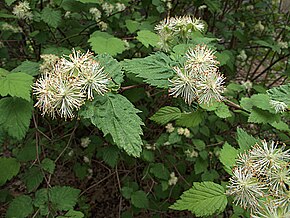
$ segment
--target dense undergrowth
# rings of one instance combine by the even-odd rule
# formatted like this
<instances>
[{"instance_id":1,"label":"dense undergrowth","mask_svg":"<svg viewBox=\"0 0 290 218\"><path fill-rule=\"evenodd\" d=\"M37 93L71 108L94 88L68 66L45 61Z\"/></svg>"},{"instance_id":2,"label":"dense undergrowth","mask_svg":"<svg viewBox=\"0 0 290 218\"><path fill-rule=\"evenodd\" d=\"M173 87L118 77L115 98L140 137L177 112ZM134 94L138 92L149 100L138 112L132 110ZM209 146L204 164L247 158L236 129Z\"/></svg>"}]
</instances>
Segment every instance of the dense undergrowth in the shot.
<instances>
[{"instance_id":1,"label":"dense undergrowth","mask_svg":"<svg viewBox=\"0 0 290 218\"><path fill-rule=\"evenodd\" d=\"M194 1L148 0L141 1L67 0L30 0L24 1L6 0L0 2L0 145L0 214L7 218L38 217L124 217L282 217L289 217L290 210L289 173L290 154L288 149L290 140L289 117L290 99L289 68L289 4L282 0L198 0Z\"/></svg>"}]
</instances>

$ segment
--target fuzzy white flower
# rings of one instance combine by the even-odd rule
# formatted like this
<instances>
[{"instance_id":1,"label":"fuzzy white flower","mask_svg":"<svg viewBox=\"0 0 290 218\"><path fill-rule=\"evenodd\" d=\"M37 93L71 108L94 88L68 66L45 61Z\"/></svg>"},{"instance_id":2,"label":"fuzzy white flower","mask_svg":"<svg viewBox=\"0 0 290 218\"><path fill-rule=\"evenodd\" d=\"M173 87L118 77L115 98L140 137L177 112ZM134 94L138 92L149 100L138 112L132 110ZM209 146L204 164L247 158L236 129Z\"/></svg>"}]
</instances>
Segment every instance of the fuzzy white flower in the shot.
<instances>
[{"instance_id":1,"label":"fuzzy white flower","mask_svg":"<svg viewBox=\"0 0 290 218\"><path fill-rule=\"evenodd\" d=\"M186 64L187 68L196 72L201 73L212 71L216 71L218 67L219 62L216 60L215 51L214 51L206 45L200 44L193 49L189 49L186 54L187 59Z\"/></svg>"},{"instance_id":2,"label":"fuzzy white flower","mask_svg":"<svg viewBox=\"0 0 290 218\"><path fill-rule=\"evenodd\" d=\"M178 178L176 177L174 172L173 171L170 175L170 179L168 181L168 185L173 186L171 185L176 185L176 184L178 180Z\"/></svg>"},{"instance_id":3,"label":"fuzzy white flower","mask_svg":"<svg viewBox=\"0 0 290 218\"><path fill-rule=\"evenodd\" d=\"M273 108L274 108L276 113L282 113L286 111L288 107L286 103L282 102L283 101L270 100L270 103Z\"/></svg>"},{"instance_id":4,"label":"fuzzy white flower","mask_svg":"<svg viewBox=\"0 0 290 218\"><path fill-rule=\"evenodd\" d=\"M22 1L24 2L19 2L18 5L14 6L12 13L19 19L28 20L32 20L33 15L31 11L31 9L28 2L26 1Z\"/></svg>"},{"instance_id":5,"label":"fuzzy white flower","mask_svg":"<svg viewBox=\"0 0 290 218\"><path fill-rule=\"evenodd\" d=\"M196 85L197 77L188 70L184 68L174 67L173 70L175 71L176 75L175 79L169 80L171 82L169 90L170 95L174 95L172 96L177 97L179 96L186 100L184 101L190 105L196 98L197 96L197 89Z\"/></svg>"},{"instance_id":6,"label":"fuzzy white flower","mask_svg":"<svg viewBox=\"0 0 290 218\"><path fill-rule=\"evenodd\" d=\"M98 20L100 19L102 15L101 11L97 8L93 7L94 8L90 8L89 12L91 13L96 21L100 21Z\"/></svg>"},{"instance_id":7,"label":"fuzzy white flower","mask_svg":"<svg viewBox=\"0 0 290 218\"><path fill-rule=\"evenodd\" d=\"M98 25L102 31L106 31L108 28L108 24L102 21L101 20L98 24Z\"/></svg>"},{"instance_id":8,"label":"fuzzy white flower","mask_svg":"<svg viewBox=\"0 0 290 218\"><path fill-rule=\"evenodd\" d=\"M177 131L178 135L183 135L184 133L184 128L179 127L178 129L177 127Z\"/></svg>"},{"instance_id":9,"label":"fuzzy white flower","mask_svg":"<svg viewBox=\"0 0 290 218\"><path fill-rule=\"evenodd\" d=\"M81 138L81 146L84 148L88 147L88 145L89 145L91 141L89 137L83 137L85 138Z\"/></svg>"},{"instance_id":10,"label":"fuzzy white flower","mask_svg":"<svg viewBox=\"0 0 290 218\"><path fill-rule=\"evenodd\" d=\"M122 11L126 9L126 6L122 3L118 3L120 2L116 3L115 8L118 12Z\"/></svg>"},{"instance_id":11,"label":"fuzzy white flower","mask_svg":"<svg viewBox=\"0 0 290 218\"><path fill-rule=\"evenodd\" d=\"M175 128L173 127L172 123L168 123L165 127L167 132L170 133L172 133L173 132Z\"/></svg>"},{"instance_id":12,"label":"fuzzy white flower","mask_svg":"<svg viewBox=\"0 0 290 218\"><path fill-rule=\"evenodd\" d=\"M187 138L191 137L190 136L190 132L189 129L185 128L184 131L183 135Z\"/></svg>"}]
</instances>

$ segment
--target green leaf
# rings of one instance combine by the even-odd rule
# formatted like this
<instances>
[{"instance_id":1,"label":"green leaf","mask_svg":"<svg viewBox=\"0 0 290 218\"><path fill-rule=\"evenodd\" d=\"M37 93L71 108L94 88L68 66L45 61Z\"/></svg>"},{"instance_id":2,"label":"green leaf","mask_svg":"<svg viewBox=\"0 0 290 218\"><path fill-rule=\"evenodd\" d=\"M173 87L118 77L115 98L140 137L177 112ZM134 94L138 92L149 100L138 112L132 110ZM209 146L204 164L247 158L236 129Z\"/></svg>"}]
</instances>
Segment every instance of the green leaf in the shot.
<instances>
[{"instance_id":1,"label":"green leaf","mask_svg":"<svg viewBox=\"0 0 290 218\"><path fill-rule=\"evenodd\" d=\"M248 119L248 122L257 123L262 124L260 123L267 124L267 123L271 124L271 123L279 121L279 115L271 113L265 110L262 110L258 108L253 108L255 109L252 109L251 113Z\"/></svg>"},{"instance_id":2,"label":"green leaf","mask_svg":"<svg viewBox=\"0 0 290 218\"><path fill-rule=\"evenodd\" d=\"M43 169L51 174L53 174L53 173L55 169L55 165L54 161L48 158L46 158L42 160L41 165L41 166Z\"/></svg>"},{"instance_id":3,"label":"green leaf","mask_svg":"<svg viewBox=\"0 0 290 218\"><path fill-rule=\"evenodd\" d=\"M277 101L283 102L288 105L289 108L290 106L290 83L287 83L289 84L279 86L268 90L267 93L269 95L270 99Z\"/></svg>"},{"instance_id":4,"label":"green leaf","mask_svg":"<svg viewBox=\"0 0 290 218\"><path fill-rule=\"evenodd\" d=\"M174 72L172 68L176 63L171 60L166 54L159 52L156 53L145 58L138 58L130 60L126 60L123 62L123 66L125 70L128 73L134 74L138 77L142 78L145 82L151 85L156 86L160 88L168 88L169 83L168 79L172 77L174 74Z\"/></svg>"},{"instance_id":5,"label":"green leaf","mask_svg":"<svg viewBox=\"0 0 290 218\"><path fill-rule=\"evenodd\" d=\"M141 119L137 114L139 111L134 107L130 101L123 96L118 94L115 95L110 93L103 96L99 96L95 98L92 102L86 104L84 111L80 114L85 118L90 119L93 124L103 131L104 135L110 134L118 147L123 149L130 155L135 157L139 157L142 150L141 145L143 144L140 135L143 135L141 126L143 123Z\"/></svg>"},{"instance_id":6,"label":"green leaf","mask_svg":"<svg viewBox=\"0 0 290 218\"><path fill-rule=\"evenodd\" d=\"M62 18L61 17L61 12L55 9L49 8L50 7L46 7L42 10L41 15L41 19L50 26L54 28L57 28L61 22Z\"/></svg>"},{"instance_id":7,"label":"green leaf","mask_svg":"<svg viewBox=\"0 0 290 218\"><path fill-rule=\"evenodd\" d=\"M7 97L0 100L0 124L3 128L10 136L20 140L24 137L29 127L31 116L32 118L32 109L33 111L32 103L18 98Z\"/></svg>"},{"instance_id":8,"label":"green leaf","mask_svg":"<svg viewBox=\"0 0 290 218\"><path fill-rule=\"evenodd\" d=\"M227 118L232 116L232 115L228 107L229 106L226 106L223 102L222 105L221 103L215 111L214 111L217 116L221 118Z\"/></svg>"},{"instance_id":9,"label":"green leaf","mask_svg":"<svg viewBox=\"0 0 290 218\"><path fill-rule=\"evenodd\" d=\"M25 73L32 76L35 76L39 74L39 65L40 65L39 63L26 60L27 61L22 62L19 66L12 70L11 72L20 72Z\"/></svg>"},{"instance_id":10,"label":"green leaf","mask_svg":"<svg viewBox=\"0 0 290 218\"><path fill-rule=\"evenodd\" d=\"M84 216L84 214L82 212L73 210L69 210L64 216L59 216L56 218L83 218Z\"/></svg>"},{"instance_id":11,"label":"green leaf","mask_svg":"<svg viewBox=\"0 0 290 218\"><path fill-rule=\"evenodd\" d=\"M1 157L0 160L0 186L6 183L6 181L11 179L18 174L20 167L20 163L14 158L9 158Z\"/></svg>"},{"instance_id":12,"label":"green leaf","mask_svg":"<svg viewBox=\"0 0 290 218\"><path fill-rule=\"evenodd\" d=\"M103 159L105 163L112 167L115 167L117 163L119 155L119 149L115 146L108 146L103 149Z\"/></svg>"},{"instance_id":13,"label":"green leaf","mask_svg":"<svg viewBox=\"0 0 290 218\"><path fill-rule=\"evenodd\" d=\"M28 192L30 192L37 189L44 179L43 174L41 171L38 167L31 167L33 168L28 169L23 176L23 181L25 184L27 188Z\"/></svg>"},{"instance_id":14,"label":"green leaf","mask_svg":"<svg viewBox=\"0 0 290 218\"><path fill-rule=\"evenodd\" d=\"M44 188L36 191L35 196L34 203L33 201L34 206L39 208L40 210L40 214L44 216L48 214L49 212L49 207L48 202L49 204L48 195L48 189Z\"/></svg>"},{"instance_id":15,"label":"green leaf","mask_svg":"<svg viewBox=\"0 0 290 218\"><path fill-rule=\"evenodd\" d=\"M150 169L150 173L152 173L155 177L160 179L167 180L169 179L170 173L168 169L163 165L165 164L160 163L156 163L155 165L154 163Z\"/></svg>"},{"instance_id":16,"label":"green leaf","mask_svg":"<svg viewBox=\"0 0 290 218\"><path fill-rule=\"evenodd\" d=\"M255 40L254 42L259 45L270 48L274 51L278 52L279 54L281 50L280 48L277 44L273 44L266 41L260 40Z\"/></svg>"},{"instance_id":17,"label":"green leaf","mask_svg":"<svg viewBox=\"0 0 290 218\"><path fill-rule=\"evenodd\" d=\"M195 111L190 113L183 113L180 118L176 120L176 125L177 125L190 128L190 127L194 127L199 125L203 120L203 112L200 110Z\"/></svg>"},{"instance_id":18,"label":"green leaf","mask_svg":"<svg viewBox=\"0 0 290 218\"><path fill-rule=\"evenodd\" d=\"M219 159L224 166L225 166L225 170L229 173L231 173L231 168L235 165L236 161L236 158L238 154L239 153L237 149L236 149L226 142L223 146L223 147L220 152Z\"/></svg>"},{"instance_id":19,"label":"green leaf","mask_svg":"<svg viewBox=\"0 0 290 218\"><path fill-rule=\"evenodd\" d=\"M24 99L30 101L30 94L33 77L32 76L25 73L24 73L18 72L20 73L11 73L7 75L4 77L0 77L0 94L1 96L5 96L9 95L13 97L19 97Z\"/></svg>"},{"instance_id":20,"label":"green leaf","mask_svg":"<svg viewBox=\"0 0 290 218\"><path fill-rule=\"evenodd\" d=\"M129 199L130 199L132 194L134 191L132 187L128 187L126 186L122 188L121 191L123 197L128 200Z\"/></svg>"},{"instance_id":21,"label":"green leaf","mask_svg":"<svg viewBox=\"0 0 290 218\"><path fill-rule=\"evenodd\" d=\"M270 124L272 125L272 126L277 129L281 131L283 131L290 132L289 125L286 123L282 121L276 122L276 121Z\"/></svg>"},{"instance_id":22,"label":"green leaf","mask_svg":"<svg viewBox=\"0 0 290 218\"><path fill-rule=\"evenodd\" d=\"M180 118L182 113L181 112L179 108L175 107L166 106L161 108L149 119L152 120L159 124L164 125L169 122L177 119Z\"/></svg>"},{"instance_id":23,"label":"green leaf","mask_svg":"<svg viewBox=\"0 0 290 218\"><path fill-rule=\"evenodd\" d=\"M169 208L177 210L189 210L198 217L205 216L209 216L218 213L222 212L225 208L227 204L227 197L224 192L225 192L224 188L220 185L212 182L203 182L199 183L194 181L192 188L186 191L181 195L181 199L176 202Z\"/></svg>"},{"instance_id":24,"label":"green leaf","mask_svg":"<svg viewBox=\"0 0 290 218\"><path fill-rule=\"evenodd\" d=\"M252 148L256 143L260 143L260 139L257 139L247 133L247 132L240 128L237 128L237 141L239 145L240 149L241 152L246 151Z\"/></svg>"},{"instance_id":25,"label":"green leaf","mask_svg":"<svg viewBox=\"0 0 290 218\"><path fill-rule=\"evenodd\" d=\"M53 206L59 210L69 210L73 209L73 208L77 202L78 197L80 193L80 190L70 187L66 186L60 187L62 186L54 186L56 187L52 187L49 191L50 200Z\"/></svg>"},{"instance_id":26,"label":"green leaf","mask_svg":"<svg viewBox=\"0 0 290 218\"><path fill-rule=\"evenodd\" d=\"M9 6L15 2L17 0L5 0L6 4Z\"/></svg>"},{"instance_id":27,"label":"green leaf","mask_svg":"<svg viewBox=\"0 0 290 218\"><path fill-rule=\"evenodd\" d=\"M140 25L140 23L134 20L125 20L125 22L126 26L130 33L134 33L135 32L139 29Z\"/></svg>"},{"instance_id":28,"label":"green leaf","mask_svg":"<svg viewBox=\"0 0 290 218\"><path fill-rule=\"evenodd\" d=\"M131 196L131 201L134 206L138 208L148 208L149 204L149 201L145 192L141 190L134 192Z\"/></svg>"},{"instance_id":29,"label":"green leaf","mask_svg":"<svg viewBox=\"0 0 290 218\"><path fill-rule=\"evenodd\" d=\"M92 47L92 50L97 53L99 54L103 54L106 53L111 55L114 56L121 53L126 50L125 43L121 39L117 38L112 35L98 31L95 31L90 37L90 38L88 41Z\"/></svg>"},{"instance_id":30,"label":"green leaf","mask_svg":"<svg viewBox=\"0 0 290 218\"><path fill-rule=\"evenodd\" d=\"M25 162L31 161L36 159L37 157L37 150L35 144L29 143L20 148L13 149L13 153L16 157L18 161ZM39 152L41 148L39 146ZM34 142L33 140L32 142Z\"/></svg>"},{"instance_id":31,"label":"green leaf","mask_svg":"<svg viewBox=\"0 0 290 218\"><path fill-rule=\"evenodd\" d=\"M114 58L107 54L101 54L96 57L96 58L104 68L104 72L108 74L113 80L114 82L119 84L120 85L123 81L123 73L121 64L116 60Z\"/></svg>"},{"instance_id":32,"label":"green leaf","mask_svg":"<svg viewBox=\"0 0 290 218\"><path fill-rule=\"evenodd\" d=\"M136 37L144 46L148 48L149 46L150 45L154 47L157 46L157 45L159 41L159 36L156 34L148 30L142 30L138 32L137 33L137 37Z\"/></svg>"},{"instance_id":33,"label":"green leaf","mask_svg":"<svg viewBox=\"0 0 290 218\"><path fill-rule=\"evenodd\" d=\"M242 98L241 102L241 106L247 110L249 110L250 111L254 106L260 109L266 110L270 112L275 113L275 112L274 108L270 105L270 97L266 94L254 94L256 95L252 95L251 98Z\"/></svg>"},{"instance_id":34,"label":"green leaf","mask_svg":"<svg viewBox=\"0 0 290 218\"><path fill-rule=\"evenodd\" d=\"M6 218L24 218L29 217L29 216L33 211L32 200L29 196L23 195L16 197L10 204L6 214Z\"/></svg>"}]
</instances>

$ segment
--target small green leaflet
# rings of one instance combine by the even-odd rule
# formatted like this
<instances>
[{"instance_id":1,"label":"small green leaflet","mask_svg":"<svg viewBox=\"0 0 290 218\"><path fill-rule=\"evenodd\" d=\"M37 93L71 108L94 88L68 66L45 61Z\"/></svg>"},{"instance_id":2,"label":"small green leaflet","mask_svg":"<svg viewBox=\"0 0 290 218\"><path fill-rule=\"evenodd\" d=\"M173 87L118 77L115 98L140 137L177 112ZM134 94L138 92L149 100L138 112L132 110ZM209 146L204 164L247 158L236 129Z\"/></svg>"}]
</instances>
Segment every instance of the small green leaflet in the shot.
<instances>
[{"instance_id":1,"label":"small green leaflet","mask_svg":"<svg viewBox=\"0 0 290 218\"><path fill-rule=\"evenodd\" d=\"M182 113L180 118L177 119L176 122L177 125L190 128L190 127L194 127L199 125L203 120L203 118L204 116L202 111L201 110L197 110L190 113Z\"/></svg>"},{"instance_id":2,"label":"small green leaflet","mask_svg":"<svg viewBox=\"0 0 290 218\"><path fill-rule=\"evenodd\" d=\"M50 26L54 28L57 28L60 24L62 19L61 16L61 12L55 9L49 8L50 7L46 7L42 10L41 15L41 19Z\"/></svg>"},{"instance_id":3,"label":"small green leaflet","mask_svg":"<svg viewBox=\"0 0 290 218\"><path fill-rule=\"evenodd\" d=\"M270 97L266 94L255 94L250 97L252 98L246 98L248 97L242 98L241 103L241 107L242 107L247 110L250 111L254 106L260 109L266 110L272 113L276 113L275 112L274 108L270 105Z\"/></svg>"},{"instance_id":4,"label":"small green leaflet","mask_svg":"<svg viewBox=\"0 0 290 218\"><path fill-rule=\"evenodd\" d=\"M144 46L148 48L149 46L150 45L154 47L157 46L157 45L159 41L159 36L156 34L148 30L142 30L138 32L137 33L137 37L136 37Z\"/></svg>"},{"instance_id":5,"label":"small green leaflet","mask_svg":"<svg viewBox=\"0 0 290 218\"><path fill-rule=\"evenodd\" d=\"M239 153L237 149L236 149L226 142L223 146L223 147L220 152L219 159L223 164L226 171L230 174L231 174L231 168L235 165L236 159L236 158L238 154Z\"/></svg>"},{"instance_id":6,"label":"small green leaflet","mask_svg":"<svg viewBox=\"0 0 290 218\"><path fill-rule=\"evenodd\" d=\"M49 198L53 206L59 210L69 210L73 209L73 208L77 202L78 197L80 193L80 190L67 186L54 186L56 187L52 187L49 191Z\"/></svg>"},{"instance_id":7,"label":"small green leaflet","mask_svg":"<svg viewBox=\"0 0 290 218\"><path fill-rule=\"evenodd\" d=\"M5 97L7 98L2 98L0 101L0 124L3 128L10 136L20 140L24 137L28 129L32 115L32 109L33 111L32 103L19 98Z\"/></svg>"},{"instance_id":8,"label":"small green leaflet","mask_svg":"<svg viewBox=\"0 0 290 218\"><path fill-rule=\"evenodd\" d=\"M17 0L5 0L6 4L9 6L14 2Z\"/></svg>"},{"instance_id":9,"label":"small green leaflet","mask_svg":"<svg viewBox=\"0 0 290 218\"><path fill-rule=\"evenodd\" d=\"M181 113L182 114L179 108L175 107L166 106L161 108L150 118L150 119L154 121L159 124L164 125L171 121L175 120L181 117Z\"/></svg>"},{"instance_id":10,"label":"small green leaflet","mask_svg":"<svg viewBox=\"0 0 290 218\"><path fill-rule=\"evenodd\" d=\"M104 32L96 31L90 36L90 38L88 41L92 47L92 50L97 53L99 54L103 54L106 53L111 55L114 56L121 53L126 50L125 43L125 42L118 38L114 37L114 36Z\"/></svg>"},{"instance_id":11,"label":"small green leaflet","mask_svg":"<svg viewBox=\"0 0 290 218\"><path fill-rule=\"evenodd\" d=\"M149 204L149 201L145 192L141 190L140 190L138 191L137 191L133 193L132 193L131 197L131 201L134 206L138 208L148 208Z\"/></svg>"},{"instance_id":12,"label":"small green leaflet","mask_svg":"<svg viewBox=\"0 0 290 218\"><path fill-rule=\"evenodd\" d=\"M85 109L81 113L82 116L91 120L92 124L93 124L101 130L103 131L104 135L110 134L118 147L123 149L130 155L135 157L139 157L142 150L141 144L143 144L140 135L143 135L141 125L144 125L141 119L137 114L139 111L132 104L128 99L121 95L117 94L113 94L109 93L104 96L100 96L96 97L94 101L87 103Z\"/></svg>"},{"instance_id":13,"label":"small green leaflet","mask_svg":"<svg viewBox=\"0 0 290 218\"><path fill-rule=\"evenodd\" d=\"M11 179L18 174L20 167L20 163L14 158L9 158L1 157L0 160L0 186L6 183L6 181Z\"/></svg>"},{"instance_id":14,"label":"small green leaflet","mask_svg":"<svg viewBox=\"0 0 290 218\"><path fill-rule=\"evenodd\" d=\"M32 76L35 76L39 74L39 65L40 65L39 63L26 60L27 61L22 62L19 66L12 70L11 72L20 72L25 73Z\"/></svg>"},{"instance_id":15,"label":"small green leaflet","mask_svg":"<svg viewBox=\"0 0 290 218\"><path fill-rule=\"evenodd\" d=\"M24 174L22 179L25 184L27 188L28 192L31 192L37 189L44 179L43 174L39 168L37 167L31 167L33 168L29 168Z\"/></svg>"},{"instance_id":16,"label":"small green leaflet","mask_svg":"<svg viewBox=\"0 0 290 218\"><path fill-rule=\"evenodd\" d=\"M138 77L142 78L145 82L153 86L155 86L159 88L168 88L169 84L169 83L168 79L174 76L174 72L172 68L172 67L177 64L172 60L165 54L161 52L158 52L145 58L138 58L130 60L125 60L123 63L124 70L128 73L134 74Z\"/></svg>"},{"instance_id":17,"label":"small green leaflet","mask_svg":"<svg viewBox=\"0 0 290 218\"><path fill-rule=\"evenodd\" d=\"M247 132L240 128L237 128L237 141L239 145L240 148L240 152L243 152L248 150L252 148L256 143L260 143L262 141L260 140L255 138L247 133Z\"/></svg>"},{"instance_id":18,"label":"small green leaflet","mask_svg":"<svg viewBox=\"0 0 290 218\"><path fill-rule=\"evenodd\" d=\"M192 188L186 191L181 195L181 199L178 200L169 208L177 210L189 210L198 217L207 216L214 215L212 214L223 212L227 204L227 197L224 189L221 185L211 182L194 182Z\"/></svg>"},{"instance_id":19,"label":"small green leaflet","mask_svg":"<svg viewBox=\"0 0 290 218\"><path fill-rule=\"evenodd\" d=\"M33 78L32 76L25 73L19 72L17 73L12 73L8 74L5 76L0 77L0 94L1 96L5 96L9 95L13 97L19 97L24 99L30 101L30 96L31 86L33 83Z\"/></svg>"},{"instance_id":20,"label":"small green leaflet","mask_svg":"<svg viewBox=\"0 0 290 218\"><path fill-rule=\"evenodd\" d=\"M250 115L248 119L248 122L252 123L265 124L269 123L270 124L274 122L278 122L279 120L279 115L268 112L268 111L257 108L253 108Z\"/></svg>"},{"instance_id":21,"label":"small green leaflet","mask_svg":"<svg viewBox=\"0 0 290 218\"><path fill-rule=\"evenodd\" d=\"M279 86L268 90L267 93L269 95L270 99L277 101L284 102L289 108L290 106L290 83L287 83L289 84Z\"/></svg>"},{"instance_id":22,"label":"small green leaflet","mask_svg":"<svg viewBox=\"0 0 290 218\"><path fill-rule=\"evenodd\" d=\"M32 200L29 196L23 195L16 197L10 204L6 214L6 218L24 218L29 217L29 216L33 211Z\"/></svg>"}]
</instances>

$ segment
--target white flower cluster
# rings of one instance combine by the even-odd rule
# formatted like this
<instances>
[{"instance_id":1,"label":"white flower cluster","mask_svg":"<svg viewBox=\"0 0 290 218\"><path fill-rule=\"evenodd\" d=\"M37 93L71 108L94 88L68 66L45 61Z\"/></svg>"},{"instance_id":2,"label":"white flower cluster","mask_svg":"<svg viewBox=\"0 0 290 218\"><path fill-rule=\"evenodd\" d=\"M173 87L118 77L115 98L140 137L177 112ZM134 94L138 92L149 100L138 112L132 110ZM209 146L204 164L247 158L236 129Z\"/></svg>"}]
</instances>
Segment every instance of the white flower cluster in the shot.
<instances>
[{"instance_id":1,"label":"white flower cluster","mask_svg":"<svg viewBox=\"0 0 290 218\"><path fill-rule=\"evenodd\" d=\"M12 31L10 32L17 33L22 32L22 29L19 27L15 27L7 23L3 23L1 26L1 30L6 31Z\"/></svg>"},{"instance_id":2,"label":"white flower cluster","mask_svg":"<svg viewBox=\"0 0 290 218\"><path fill-rule=\"evenodd\" d=\"M90 8L89 12L92 14L96 22L97 20L97 23L100 19L102 15L102 13L98 8L94 7L92 8Z\"/></svg>"},{"instance_id":3,"label":"white flower cluster","mask_svg":"<svg viewBox=\"0 0 290 218\"><path fill-rule=\"evenodd\" d=\"M18 5L16 5L13 9L12 13L19 19L26 20L32 20L33 16L32 11L31 13L31 9L28 2L26 1L22 1L24 2L19 2Z\"/></svg>"},{"instance_id":4,"label":"white flower cluster","mask_svg":"<svg viewBox=\"0 0 290 218\"><path fill-rule=\"evenodd\" d=\"M107 2L105 2L102 4L102 8L107 16L109 16L113 14L113 12L120 12L126 9L126 7L123 3L119 3L119 2L114 5Z\"/></svg>"},{"instance_id":5,"label":"white flower cluster","mask_svg":"<svg viewBox=\"0 0 290 218\"><path fill-rule=\"evenodd\" d=\"M233 170L233 175L230 179L228 187L227 194L234 196L234 203L250 211L251 213L251 217L274 217L285 218L290 217L290 193L289 189L290 181L290 170L289 166L290 156L290 150L285 150L285 144L281 147L277 147L277 143L273 142L269 143L262 141L262 145L256 144L250 151L240 155L236 162L236 166Z\"/></svg>"},{"instance_id":6,"label":"white flower cluster","mask_svg":"<svg viewBox=\"0 0 290 218\"><path fill-rule=\"evenodd\" d=\"M204 23L199 19L189 16L184 16L182 17L171 17L167 18L162 21L157 25L156 24L155 30L158 31L159 36L161 41L160 40L159 44L162 50L168 51L171 45L175 43L185 42L185 41L191 37L191 33L194 31L200 31L200 32L204 30Z\"/></svg>"},{"instance_id":7,"label":"white flower cluster","mask_svg":"<svg viewBox=\"0 0 290 218\"><path fill-rule=\"evenodd\" d=\"M173 171L170 175L170 179L168 181L168 185L173 186L171 185L176 185L177 181L178 183L178 178L176 177L174 172Z\"/></svg>"},{"instance_id":8,"label":"white flower cluster","mask_svg":"<svg viewBox=\"0 0 290 218\"><path fill-rule=\"evenodd\" d=\"M276 113L281 113L285 112L288 108L287 104L281 101L271 100L270 101L270 105L274 108Z\"/></svg>"},{"instance_id":9,"label":"white flower cluster","mask_svg":"<svg viewBox=\"0 0 290 218\"><path fill-rule=\"evenodd\" d=\"M33 84L33 92L37 99L35 106L39 108L42 112L42 115L48 114L54 118L58 115L66 120L66 119L74 117L74 111L79 109L84 104L86 99L92 100L94 97L94 92L99 95L102 95L108 91L108 87L109 79L99 62L95 61L91 52L83 53L80 51L75 51L74 48L69 56L64 56L57 61L52 67L52 69L42 68L44 72L38 80ZM50 57L49 60L53 60L55 59Z\"/></svg>"},{"instance_id":10,"label":"white flower cluster","mask_svg":"<svg viewBox=\"0 0 290 218\"><path fill-rule=\"evenodd\" d=\"M213 100L220 101L224 98L220 95L224 90L223 82L224 84L224 78L218 71L218 65L219 63L216 59L215 52L206 45L197 45L194 49L190 49L186 54L187 59L183 68L175 67L173 69L177 75L171 80L169 80L171 84L170 85L169 93L175 97L181 96L189 106L195 100L197 100L199 104L210 104Z\"/></svg>"}]
</instances>

